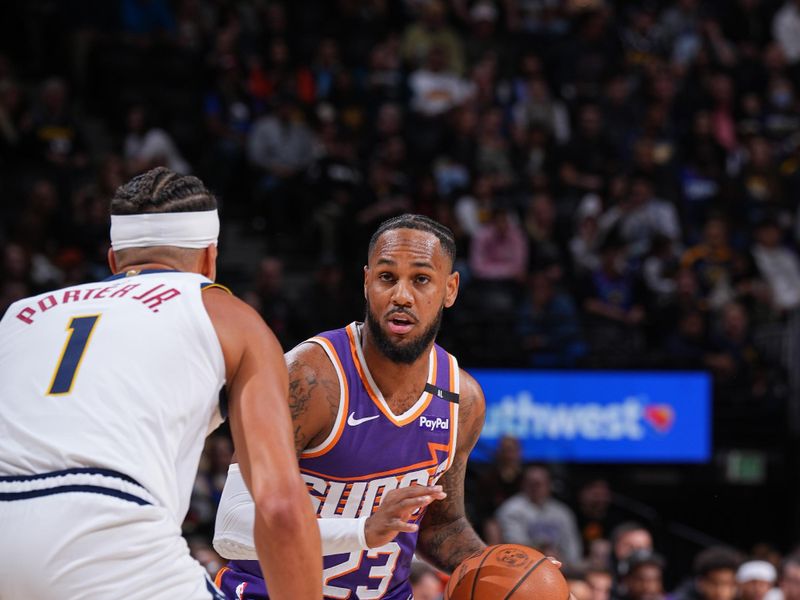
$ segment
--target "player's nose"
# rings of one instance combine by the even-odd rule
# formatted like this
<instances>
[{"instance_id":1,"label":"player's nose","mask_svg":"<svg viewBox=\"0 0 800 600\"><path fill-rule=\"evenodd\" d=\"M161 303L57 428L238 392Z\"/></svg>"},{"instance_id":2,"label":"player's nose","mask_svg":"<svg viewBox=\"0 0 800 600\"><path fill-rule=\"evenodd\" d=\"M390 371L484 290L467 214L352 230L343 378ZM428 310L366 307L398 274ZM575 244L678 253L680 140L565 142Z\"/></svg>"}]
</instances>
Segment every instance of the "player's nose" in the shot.
<instances>
[{"instance_id":1,"label":"player's nose","mask_svg":"<svg viewBox=\"0 0 800 600\"><path fill-rule=\"evenodd\" d=\"M411 287L409 283L401 279L397 281L393 289L392 298L393 303L398 306L409 306L413 304L413 295L411 292Z\"/></svg>"}]
</instances>

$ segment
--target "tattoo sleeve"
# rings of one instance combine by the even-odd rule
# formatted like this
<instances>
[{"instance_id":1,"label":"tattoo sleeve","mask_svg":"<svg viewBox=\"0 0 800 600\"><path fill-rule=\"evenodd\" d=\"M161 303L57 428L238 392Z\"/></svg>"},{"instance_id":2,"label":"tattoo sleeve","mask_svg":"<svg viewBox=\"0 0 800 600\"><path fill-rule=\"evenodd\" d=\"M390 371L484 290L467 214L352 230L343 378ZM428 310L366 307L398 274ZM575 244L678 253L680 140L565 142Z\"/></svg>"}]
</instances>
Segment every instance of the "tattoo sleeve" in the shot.
<instances>
[{"instance_id":1,"label":"tattoo sleeve","mask_svg":"<svg viewBox=\"0 0 800 600\"><path fill-rule=\"evenodd\" d=\"M417 551L439 569L450 572L458 566L464 559L481 551L486 545L480 538L466 518L464 500L464 480L468 456L475 444L482 428L484 413L484 403L482 394L476 382L470 378L470 388L474 388L475 393L462 396L462 404L460 408L459 441L455 459L452 465L439 481L447 495L446 499L430 504L421 523Z\"/></svg>"},{"instance_id":2,"label":"tattoo sleeve","mask_svg":"<svg viewBox=\"0 0 800 600\"><path fill-rule=\"evenodd\" d=\"M328 434L337 415L339 404L339 385L334 373L327 373L325 369L311 363L306 356L299 354L289 360L287 365L289 377L289 407L293 426L295 449L299 457L300 453Z\"/></svg>"},{"instance_id":3,"label":"tattoo sleeve","mask_svg":"<svg viewBox=\"0 0 800 600\"><path fill-rule=\"evenodd\" d=\"M298 454L306 448L310 439L302 424L303 418L309 411L312 395L318 384L315 372L306 367L296 359L288 365L289 379L289 406L293 425L295 448Z\"/></svg>"}]
</instances>

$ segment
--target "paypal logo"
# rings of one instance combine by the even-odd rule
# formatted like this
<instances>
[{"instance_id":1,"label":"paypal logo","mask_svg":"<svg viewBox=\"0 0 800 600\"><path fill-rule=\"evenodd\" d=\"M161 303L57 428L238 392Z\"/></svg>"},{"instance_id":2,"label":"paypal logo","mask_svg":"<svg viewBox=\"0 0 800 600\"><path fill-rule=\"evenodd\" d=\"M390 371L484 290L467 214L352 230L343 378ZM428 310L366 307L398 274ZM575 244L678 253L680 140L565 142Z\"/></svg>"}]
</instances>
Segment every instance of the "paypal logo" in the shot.
<instances>
[{"instance_id":1,"label":"paypal logo","mask_svg":"<svg viewBox=\"0 0 800 600\"><path fill-rule=\"evenodd\" d=\"M419 420L419 427L422 427L434 431L438 429L445 430L449 430L449 419L445 419L438 417L434 419L421 416Z\"/></svg>"}]
</instances>

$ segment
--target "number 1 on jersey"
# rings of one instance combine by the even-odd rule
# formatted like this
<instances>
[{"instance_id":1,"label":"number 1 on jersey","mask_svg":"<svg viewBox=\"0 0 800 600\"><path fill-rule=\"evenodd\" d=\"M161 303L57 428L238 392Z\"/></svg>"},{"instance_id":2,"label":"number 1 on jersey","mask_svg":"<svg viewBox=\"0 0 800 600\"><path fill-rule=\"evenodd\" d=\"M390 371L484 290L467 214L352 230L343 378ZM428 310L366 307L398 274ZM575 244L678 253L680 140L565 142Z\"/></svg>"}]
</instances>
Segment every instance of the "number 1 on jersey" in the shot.
<instances>
[{"instance_id":1,"label":"number 1 on jersey","mask_svg":"<svg viewBox=\"0 0 800 600\"><path fill-rule=\"evenodd\" d=\"M57 365L47 395L65 395L70 393L76 376L95 326L101 315L95 315L76 317L71 319L67 328L70 334L62 350L61 356Z\"/></svg>"}]
</instances>

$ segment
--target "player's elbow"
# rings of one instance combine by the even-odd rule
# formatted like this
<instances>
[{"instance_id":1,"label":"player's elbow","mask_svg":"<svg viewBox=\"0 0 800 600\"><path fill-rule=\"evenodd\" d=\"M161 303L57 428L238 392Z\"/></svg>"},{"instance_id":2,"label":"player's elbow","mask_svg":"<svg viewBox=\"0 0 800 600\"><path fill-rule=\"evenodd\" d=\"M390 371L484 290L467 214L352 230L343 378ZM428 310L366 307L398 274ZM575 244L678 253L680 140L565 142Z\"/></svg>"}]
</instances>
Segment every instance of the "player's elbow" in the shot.
<instances>
[{"instance_id":1,"label":"player's elbow","mask_svg":"<svg viewBox=\"0 0 800 600\"><path fill-rule=\"evenodd\" d=\"M254 498L256 507L256 520L267 530L279 529L286 532L297 531L306 526L313 517L309 500L305 487L302 482L288 486L276 486L272 489L259 494Z\"/></svg>"}]
</instances>

